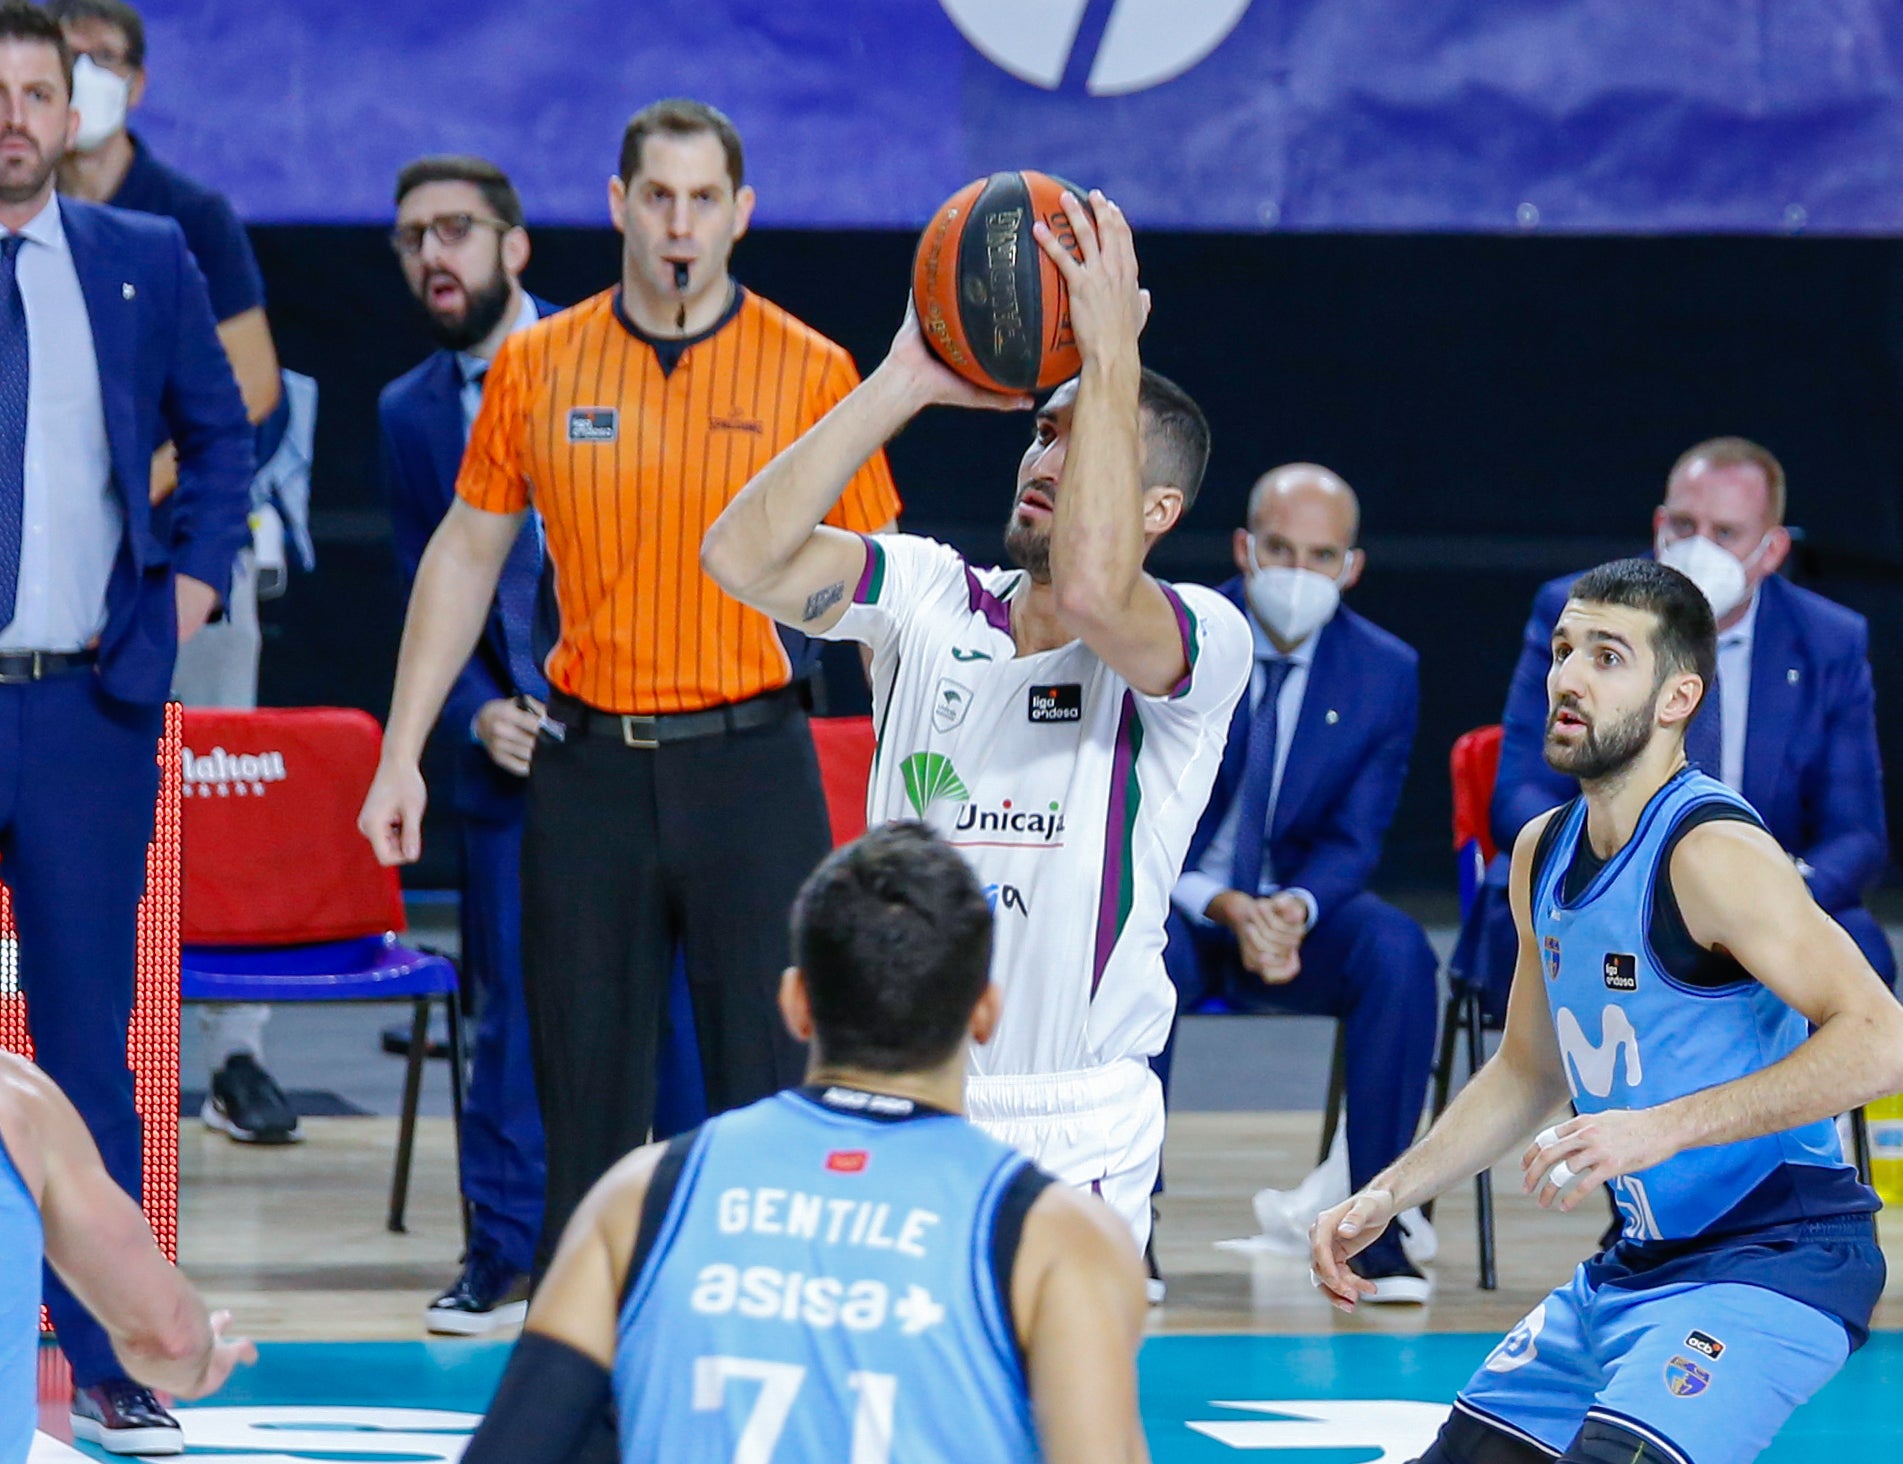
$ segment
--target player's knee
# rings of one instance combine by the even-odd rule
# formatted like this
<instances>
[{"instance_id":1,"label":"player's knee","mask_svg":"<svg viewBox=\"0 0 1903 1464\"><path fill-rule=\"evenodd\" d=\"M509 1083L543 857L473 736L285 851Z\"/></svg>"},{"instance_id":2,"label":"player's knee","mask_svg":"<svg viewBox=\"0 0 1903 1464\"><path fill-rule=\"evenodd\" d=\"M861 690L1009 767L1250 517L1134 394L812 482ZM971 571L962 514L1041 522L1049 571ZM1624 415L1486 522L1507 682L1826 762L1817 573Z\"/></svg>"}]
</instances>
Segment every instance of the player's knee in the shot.
<instances>
[{"instance_id":1,"label":"player's knee","mask_svg":"<svg viewBox=\"0 0 1903 1464\"><path fill-rule=\"evenodd\" d=\"M1684 1456L1646 1436L1615 1422L1598 1418L1588 1418L1569 1447L1561 1457L1558 1464L1685 1464Z\"/></svg>"},{"instance_id":2,"label":"player's knee","mask_svg":"<svg viewBox=\"0 0 1903 1464\"><path fill-rule=\"evenodd\" d=\"M1414 1464L1550 1464L1552 1456L1528 1441L1456 1408L1451 1411L1433 1443Z\"/></svg>"}]
</instances>

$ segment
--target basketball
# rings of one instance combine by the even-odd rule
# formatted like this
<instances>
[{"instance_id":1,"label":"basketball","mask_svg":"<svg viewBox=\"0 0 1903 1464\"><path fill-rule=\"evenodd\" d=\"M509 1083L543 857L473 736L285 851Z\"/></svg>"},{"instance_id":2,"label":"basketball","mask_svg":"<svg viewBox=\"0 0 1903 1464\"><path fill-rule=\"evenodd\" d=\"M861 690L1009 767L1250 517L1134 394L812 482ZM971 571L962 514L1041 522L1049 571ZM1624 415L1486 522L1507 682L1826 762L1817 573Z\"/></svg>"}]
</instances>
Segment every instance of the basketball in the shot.
<instances>
[{"instance_id":1,"label":"basketball","mask_svg":"<svg viewBox=\"0 0 1903 1464\"><path fill-rule=\"evenodd\" d=\"M1080 365L1063 278L1031 233L1035 220L1043 219L1075 256L1079 251L1061 201L1064 191L1086 201L1086 190L1041 172L998 172L963 187L937 210L921 236L913 267L913 297L922 332L936 355L966 380L993 391L1019 392L1049 388L1075 375Z\"/></svg>"}]
</instances>

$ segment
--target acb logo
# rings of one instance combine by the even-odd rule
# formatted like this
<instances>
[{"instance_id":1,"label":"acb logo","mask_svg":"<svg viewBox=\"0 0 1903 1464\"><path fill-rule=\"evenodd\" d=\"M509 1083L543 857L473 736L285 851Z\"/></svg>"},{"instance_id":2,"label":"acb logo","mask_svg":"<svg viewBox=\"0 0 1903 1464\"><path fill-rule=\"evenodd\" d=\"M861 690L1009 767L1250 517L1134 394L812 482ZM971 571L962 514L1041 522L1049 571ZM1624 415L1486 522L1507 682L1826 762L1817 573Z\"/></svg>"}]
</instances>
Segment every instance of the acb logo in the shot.
<instances>
[{"instance_id":1,"label":"acb logo","mask_svg":"<svg viewBox=\"0 0 1903 1464\"><path fill-rule=\"evenodd\" d=\"M1177 77L1204 59L1228 37L1253 0L1114 0L1089 67L1085 89L1093 96L1119 95L1148 89ZM1021 80L1050 90L1060 86L1093 0L939 0L943 8L969 42L997 66Z\"/></svg>"}]
</instances>

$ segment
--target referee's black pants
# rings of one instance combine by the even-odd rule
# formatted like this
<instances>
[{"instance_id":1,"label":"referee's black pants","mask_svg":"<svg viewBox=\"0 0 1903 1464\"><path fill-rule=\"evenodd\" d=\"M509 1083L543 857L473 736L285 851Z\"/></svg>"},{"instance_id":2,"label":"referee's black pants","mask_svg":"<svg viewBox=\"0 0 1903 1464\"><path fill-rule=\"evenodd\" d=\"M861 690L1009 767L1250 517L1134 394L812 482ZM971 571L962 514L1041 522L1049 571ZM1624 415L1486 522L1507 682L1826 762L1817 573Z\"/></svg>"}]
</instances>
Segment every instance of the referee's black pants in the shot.
<instances>
[{"instance_id":1,"label":"referee's black pants","mask_svg":"<svg viewBox=\"0 0 1903 1464\"><path fill-rule=\"evenodd\" d=\"M684 951L710 1114L741 1106L800 1081L805 1053L784 1028L776 1003L780 975L789 962L788 915L799 886L831 847L824 799L806 716L795 708L778 724L641 749L604 734L540 740L533 760L522 854L524 985L547 1152L547 1200L535 1275L544 1273L564 1227L589 1188L622 1156L647 1141L654 1107L657 1046L677 940Z\"/></svg>"}]
</instances>

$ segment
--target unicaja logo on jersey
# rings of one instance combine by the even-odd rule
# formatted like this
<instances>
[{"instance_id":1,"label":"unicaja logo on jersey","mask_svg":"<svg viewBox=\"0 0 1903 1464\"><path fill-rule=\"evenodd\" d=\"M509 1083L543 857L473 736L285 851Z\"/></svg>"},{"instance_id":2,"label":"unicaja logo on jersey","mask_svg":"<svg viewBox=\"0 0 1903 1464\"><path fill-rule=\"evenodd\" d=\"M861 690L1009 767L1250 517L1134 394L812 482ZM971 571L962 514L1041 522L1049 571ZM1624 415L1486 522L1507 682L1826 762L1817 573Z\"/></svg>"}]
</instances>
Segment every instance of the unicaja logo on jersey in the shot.
<instances>
[{"instance_id":1,"label":"unicaja logo on jersey","mask_svg":"<svg viewBox=\"0 0 1903 1464\"><path fill-rule=\"evenodd\" d=\"M954 827L956 833L979 836L958 842L987 842L1018 845L1060 845L1066 824L1058 801L1039 806L1019 805L1009 798L996 808L984 808L968 802L959 811Z\"/></svg>"},{"instance_id":2,"label":"unicaja logo on jersey","mask_svg":"<svg viewBox=\"0 0 1903 1464\"><path fill-rule=\"evenodd\" d=\"M1231 34L1253 0L1114 0L1094 55L1088 58L1087 92L1094 96L1120 95L1154 87L1179 76L1208 56ZM1058 88L1069 65L1092 0L940 0L943 9L974 48L1013 77L1046 89Z\"/></svg>"},{"instance_id":3,"label":"unicaja logo on jersey","mask_svg":"<svg viewBox=\"0 0 1903 1464\"><path fill-rule=\"evenodd\" d=\"M956 803L966 803L971 795L945 754L921 752L908 756L900 765L907 798L917 816L923 819L934 804L941 800Z\"/></svg>"},{"instance_id":4,"label":"unicaja logo on jersey","mask_svg":"<svg viewBox=\"0 0 1903 1464\"><path fill-rule=\"evenodd\" d=\"M269 783L285 781L287 773L283 754L277 750L251 754L231 754L221 747L215 747L202 757L186 747L181 750L182 796L263 796Z\"/></svg>"}]
</instances>

